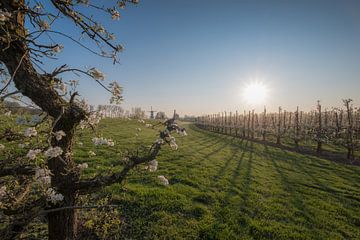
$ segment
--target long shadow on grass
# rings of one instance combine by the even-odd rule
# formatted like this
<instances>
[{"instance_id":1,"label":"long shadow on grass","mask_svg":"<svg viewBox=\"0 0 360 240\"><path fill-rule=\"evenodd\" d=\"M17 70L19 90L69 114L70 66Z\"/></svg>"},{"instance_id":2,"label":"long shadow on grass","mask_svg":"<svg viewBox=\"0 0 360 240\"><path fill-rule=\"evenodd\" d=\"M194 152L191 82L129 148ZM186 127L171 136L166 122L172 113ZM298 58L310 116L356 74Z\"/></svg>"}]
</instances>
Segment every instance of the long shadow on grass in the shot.
<instances>
[{"instance_id":1,"label":"long shadow on grass","mask_svg":"<svg viewBox=\"0 0 360 240\"><path fill-rule=\"evenodd\" d=\"M299 171L307 176L313 184L301 183L295 183L305 187L318 190L326 193L340 202L344 202L343 201L348 199L348 203L352 204L355 202L349 202L355 200L359 205L360 201L360 192L349 194L345 193L344 191L340 191L326 185L320 181L319 182L319 177L315 175L309 171L310 165L308 169L304 167L305 162L302 162L301 158L291 155L286 151L279 152L269 151L268 149L268 155L271 155L271 159L283 160L284 158L291 162L291 165L296 167ZM338 173L335 169L327 174L334 174L340 177L345 179L352 185L357 186L356 184L354 185L354 181L352 181L343 175ZM311 159L314 161L315 159ZM321 164L323 163L318 163Z\"/></svg>"},{"instance_id":2,"label":"long shadow on grass","mask_svg":"<svg viewBox=\"0 0 360 240\"><path fill-rule=\"evenodd\" d=\"M304 197L296 191L296 186L293 182L292 184L289 179L277 162L280 158L264 144L264 154L266 158L270 160L274 168L274 169L280 178L281 183L283 187L286 192L290 193L291 201L292 205L297 209L299 210L301 215L306 221L307 225L310 229L314 227L312 219L314 217L310 215L306 208L305 204L302 199Z\"/></svg>"},{"instance_id":3,"label":"long shadow on grass","mask_svg":"<svg viewBox=\"0 0 360 240\"><path fill-rule=\"evenodd\" d=\"M226 159L223 166L221 167L213 178L213 182L211 185L213 188L216 184L216 182L217 182L223 178L226 172L226 171L229 167L231 162L233 161L237 161L239 165L242 161L243 156L244 154L244 150L243 152L239 159L237 157L238 153L243 149L242 146L237 146L239 147L233 147L232 150L231 156ZM245 146L248 144L246 141Z\"/></svg>"}]
</instances>

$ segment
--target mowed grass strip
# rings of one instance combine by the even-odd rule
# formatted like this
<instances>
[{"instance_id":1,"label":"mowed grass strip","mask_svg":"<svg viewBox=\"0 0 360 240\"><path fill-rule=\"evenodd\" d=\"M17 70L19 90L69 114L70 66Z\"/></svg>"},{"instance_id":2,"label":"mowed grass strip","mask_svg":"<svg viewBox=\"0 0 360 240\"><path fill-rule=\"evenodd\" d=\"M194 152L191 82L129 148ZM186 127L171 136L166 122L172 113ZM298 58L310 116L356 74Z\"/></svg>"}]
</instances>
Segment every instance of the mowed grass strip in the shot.
<instances>
[{"instance_id":1,"label":"mowed grass strip","mask_svg":"<svg viewBox=\"0 0 360 240\"><path fill-rule=\"evenodd\" d=\"M201 130L190 124L184 124L188 131L188 137L177 137L179 148L176 152L165 145L158 158L159 166L157 173L149 173L140 168L129 176L124 189L122 185L116 184L106 189L103 194L111 195L114 203L119 204L123 221L121 236L125 239L360 239L360 167L340 164L314 157L286 151ZM119 170L122 167L113 167L120 158L119 152L123 152L127 149L134 149L138 142L149 146L157 137L157 132L146 128L135 120L122 120L106 119L101 122L100 131L104 137L112 137L116 143L114 148L92 146L90 133L86 132L77 139L85 143L83 147L78 146L74 154L78 162L88 162L90 167L85 170L85 177L90 177L96 174ZM170 186L162 186L157 179L157 175L164 175L170 180ZM89 150L95 151L97 156L89 158L87 154ZM135 136L137 127L142 128L139 138Z\"/></svg>"}]
</instances>

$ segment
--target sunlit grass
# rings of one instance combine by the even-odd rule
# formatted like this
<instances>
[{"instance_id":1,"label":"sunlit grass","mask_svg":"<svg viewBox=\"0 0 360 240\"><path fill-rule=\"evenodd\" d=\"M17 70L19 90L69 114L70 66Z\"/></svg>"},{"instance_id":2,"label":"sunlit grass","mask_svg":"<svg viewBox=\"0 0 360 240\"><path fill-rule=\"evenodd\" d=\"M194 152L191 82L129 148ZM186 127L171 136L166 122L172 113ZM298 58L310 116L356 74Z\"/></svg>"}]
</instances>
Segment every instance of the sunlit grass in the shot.
<instances>
[{"instance_id":1,"label":"sunlit grass","mask_svg":"<svg viewBox=\"0 0 360 240\"><path fill-rule=\"evenodd\" d=\"M172 151L166 146L158 158L160 167L156 173L147 173L140 169L129 176L125 192L120 184L116 184L106 189L103 194L112 196L114 203L119 204L124 223L120 234L123 238L142 239L311 239L357 239L360 235L360 168L336 163L321 159L290 152L200 130L190 125L185 125L188 129L189 137L176 139L180 147L178 151ZM100 171L109 172L118 156L116 152L136 145L135 128L141 125L135 121L115 120L103 120L101 127L104 135L110 134L117 143L116 150L98 150L98 155L92 159L85 157L87 150L92 148L87 141L84 148L77 148L76 153L78 162L89 161L90 168L85 172L88 177ZM144 144L151 143L156 136L156 132L144 128L140 135ZM170 180L170 186L164 187L157 180L157 175L164 175Z\"/></svg>"}]
</instances>

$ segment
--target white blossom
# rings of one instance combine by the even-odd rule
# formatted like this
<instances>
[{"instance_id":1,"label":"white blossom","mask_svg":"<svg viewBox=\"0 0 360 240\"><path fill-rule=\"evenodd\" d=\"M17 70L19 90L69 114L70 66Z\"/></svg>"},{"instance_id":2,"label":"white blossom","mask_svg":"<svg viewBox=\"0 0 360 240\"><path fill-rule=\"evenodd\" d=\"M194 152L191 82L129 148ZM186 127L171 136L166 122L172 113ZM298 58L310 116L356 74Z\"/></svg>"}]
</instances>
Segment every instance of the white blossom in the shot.
<instances>
[{"instance_id":1,"label":"white blossom","mask_svg":"<svg viewBox=\"0 0 360 240\"><path fill-rule=\"evenodd\" d=\"M159 176L158 177L158 178L162 184L166 186L170 184L169 183L168 179L166 179L166 177L162 175L161 175Z\"/></svg>"},{"instance_id":2,"label":"white blossom","mask_svg":"<svg viewBox=\"0 0 360 240\"><path fill-rule=\"evenodd\" d=\"M124 51L125 48L124 47L122 44L118 44L117 46L116 44L116 50L117 52L121 52Z\"/></svg>"},{"instance_id":3,"label":"white blossom","mask_svg":"<svg viewBox=\"0 0 360 240\"><path fill-rule=\"evenodd\" d=\"M108 37L109 40L115 40L116 38L117 37L113 34L109 34Z\"/></svg>"},{"instance_id":4,"label":"white blossom","mask_svg":"<svg viewBox=\"0 0 360 240\"><path fill-rule=\"evenodd\" d=\"M83 146L83 142L78 142L79 147L80 146Z\"/></svg>"},{"instance_id":5,"label":"white blossom","mask_svg":"<svg viewBox=\"0 0 360 240\"><path fill-rule=\"evenodd\" d=\"M50 147L44 152L46 153L44 153L46 157L54 158L60 156L63 152L63 150L59 147Z\"/></svg>"},{"instance_id":6,"label":"white blossom","mask_svg":"<svg viewBox=\"0 0 360 240\"><path fill-rule=\"evenodd\" d=\"M177 150L178 149L178 145L177 145L174 137L171 137L170 142L169 141L170 146L173 150Z\"/></svg>"},{"instance_id":7,"label":"white blossom","mask_svg":"<svg viewBox=\"0 0 360 240\"><path fill-rule=\"evenodd\" d=\"M67 88L66 84L65 84L62 82L57 82L54 87L57 89L58 89L64 94L68 93L67 92Z\"/></svg>"},{"instance_id":8,"label":"white blossom","mask_svg":"<svg viewBox=\"0 0 360 240\"><path fill-rule=\"evenodd\" d=\"M122 98L121 93L122 95L122 89L119 84L115 81L109 84L109 89L111 89L112 97L111 95L110 103L113 104L113 103L118 104L121 102Z\"/></svg>"},{"instance_id":9,"label":"white blossom","mask_svg":"<svg viewBox=\"0 0 360 240\"><path fill-rule=\"evenodd\" d=\"M112 20L119 20L120 18L120 13L114 9L113 8L110 12L112 16Z\"/></svg>"},{"instance_id":10,"label":"white blossom","mask_svg":"<svg viewBox=\"0 0 360 240\"><path fill-rule=\"evenodd\" d=\"M139 119L138 122L140 123L144 123L146 122L142 119Z\"/></svg>"},{"instance_id":11,"label":"white blossom","mask_svg":"<svg viewBox=\"0 0 360 240\"><path fill-rule=\"evenodd\" d=\"M181 136L187 136L187 133L185 129L181 130L177 133Z\"/></svg>"},{"instance_id":12,"label":"white blossom","mask_svg":"<svg viewBox=\"0 0 360 240\"><path fill-rule=\"evenodd\" d=\"M93 140L92 141L96 146L103 145L114 146L114 141L111 139L107 139L102 137L98 138L99 137L95 137L91 139Z\"/></svg>"},{"instance_id":13,"label":"white blossom","mask_svg":"<svg viewBox=\"0 0 360 240\"><path fill-rule=\"evenodd\" d=\"M150 124L146 123L148 124L144 125L148 128L150 128L154 125Z\"/></svg>"},{"instance_id":14,"label":"white blossom","mask_svg":"<svg viewBox=\"0 0 360 240\"><path fill-rule=\"evenodd\" d=\"M35 180L42 185L49 185L51 182L51 175L50 177L51 172L47 169L37 168L35 171Z\"/></svg>"},{"instance_id":15,"label":"white blossom","mask_svg":"<svg viewBox=\"0 0 360 240\"><path fill-rule=\"evenodd\" d=\"M161 139L158 139L154 142L157 144L161 145L165 143L165 141L164 140L160 138Z\"/></svg>"},{"instance_id":16,"label":"white blossom","mask_svg":"<svg viewBox=\"0 0 360 240\"><path fill-rule=\"evenodd\" d=\"M50 201L55 204L58 202L59 202L63 201L64 197L62 194L58 193L56 193L56 191L52 188L48 188L47 192L46 193L47 196L49 201Z\"/></svg>"},{"instance_id":17,"label":"white blossom","mask_svg":"<svg viewBox=\"0 0 360 240\"><path fill-rule=\"evenodd\" d=\"M63 45L57 45L53 47L52 50L52 51L56 53L60 53L64 47Z\"/></svg>"},{"instance_id":18,"label":"white blossom","mask_svg":"<svg viewBox=\"0 0 360 240\"><path fill-rule=\"evenodd\" d=\"M118 2L118 5L120 9L124 9L125 7L125 3L123 2Z\"/></svg>"},{"instance_id":19,"label":"white blossom","mask_svg":"<svg viewBox=\"0 0 360 240\"><path fill-rule=\"evenodd\" d=\"M2 144L0 144L0 151L5 149L5 146Z\"/></svg>"},{"instance_id":20,"label":"white blossom","mask_svg":"<svg viewBox=\"0 0 360 240\"><path fill-rule=\"evenodd\" d=\"M95 68L91 68L88 73L95 79L97 80L101 80L101 81L105 80L105 76L102 72Z\"/></svg>"},{"instance_id":21,"label":"white blossom","mask_svg":"<svg viewBox=\"0 0 360 240\"><path fill-rule=\"evenodd\" d=\"M54 135L57 141L59 141L65 136L66 136L65 132L62 130L55 132Z\"/></svg>"},{"instance_id":22,"label":"white blossom","mask_svg":"<svg viewBox=\"0 0 360 240\"><path fill-rule=\"evenodd\" d=\"M11 111L9 111L4 114L6 116L11 116Z\"/></svg>"},{"instance_id":23,"label":"white blossom","mask_svg":"<svg viewBox=\"0 0 360 240\"><path fill-rule=\"evenodd\" d=\"M158 163L157 160L153 159L155 160L150 161L146 167L145 165L145 169L151 171L149 172L154 172L156 171L158 167Z\"/></svg>"},{"instance_id":24,"label":"white blossom","mask_svg":"<svg viewBox=\"0 0 360 240\"><path fill-rule=\"evenodd\" d=\"M88 111L89 109L89 105L87 100L86 99L82 99L79 103L79 105L83 110Z\"/></svg>"},{"instance_id":25,"label":"white blossom","mask_svg":"<svg viewBox=\"0 0 360 240\"><path fill-rule=\"evenodd\" d=\"M83 170L87 168L88 168L88 164L86 163L81 163L83 164L78 164L78 166L77 166L79 170Z\"/></svg>"},{"instance_id":26,"label":"white blossom","mask_svg":"<svg viewBox=\"0 0 360 240\"><path fill-rule=\"evenodd\" d=\"M39 23L40 29L43 30L48 30L50 27L49 23L45 20L40 20Z\"/></svg>"},{"instance_id":27,"label":"white blossom","mask_svg":"<svg viewBox=\"0 0 360 240\"><path fill-rule=\"evenodd\" d=\"M110 146L114 146L115 144L113 140L112 139L108 139L108 141L107 145Z\"/></svg>"},{"instance_id":28,"label":"white blossom","mask_svg":"<svg viewBox=\"0 0 360 240\"><path fill-rule=\"evenodd\" d=\"M37 134L37 132L35 128L34 127L30 127L30 128L25 129L24 134L25 137L29 137L36 136Z\"/></svg>"},{"instance_id":29,"label":"white blossom","mask_svg":"<svg viewBox=\"0 0 360 240\"><path fill-rule=\"evenodd\" d=\"M88 153L89 157L96 156L96 153L92 151L88 151Z\"/></svg>"},{"instance_id":30,"label":"white blossom","mask_svg":"<svg viewBox=\"0 0 360 240\"><path fill-rule=\"evenodd\" d=\"M31 160L33 160L37 157L35 156L41 152L41 150L39 149L32 150L33 149L29 150L29 151L26 156L27 157Z\"/></svg>"}]
</instances>

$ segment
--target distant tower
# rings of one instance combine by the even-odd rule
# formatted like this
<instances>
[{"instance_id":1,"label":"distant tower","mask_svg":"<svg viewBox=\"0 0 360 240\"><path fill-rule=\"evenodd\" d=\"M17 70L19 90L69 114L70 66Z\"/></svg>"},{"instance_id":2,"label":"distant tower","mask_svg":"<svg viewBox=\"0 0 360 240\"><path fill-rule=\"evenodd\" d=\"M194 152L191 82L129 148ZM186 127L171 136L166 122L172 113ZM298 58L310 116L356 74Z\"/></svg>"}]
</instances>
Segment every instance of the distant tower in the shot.
<instances>
[{"instance_id":1,"label":"distant tower","mask_svg":"<svg viewBox=\"0 0 360 240\"><path fill-rule=\"evenodd\" d=\"M176 113L176 110L174 110L173 119L175 120L179 119L179 114Z\"/></svg>"},{"instance_id":2,"label":"distant tower","mask_svg":"<svg viewBox=\"0 0 360 240\"><path fill-rule=\"evenodd\" d=\"M150 112L150 119L154 119L155 118L154 113L158 111L153 110L151 105L151 110L147 112Z\"/></svg>"}]
</instances>

